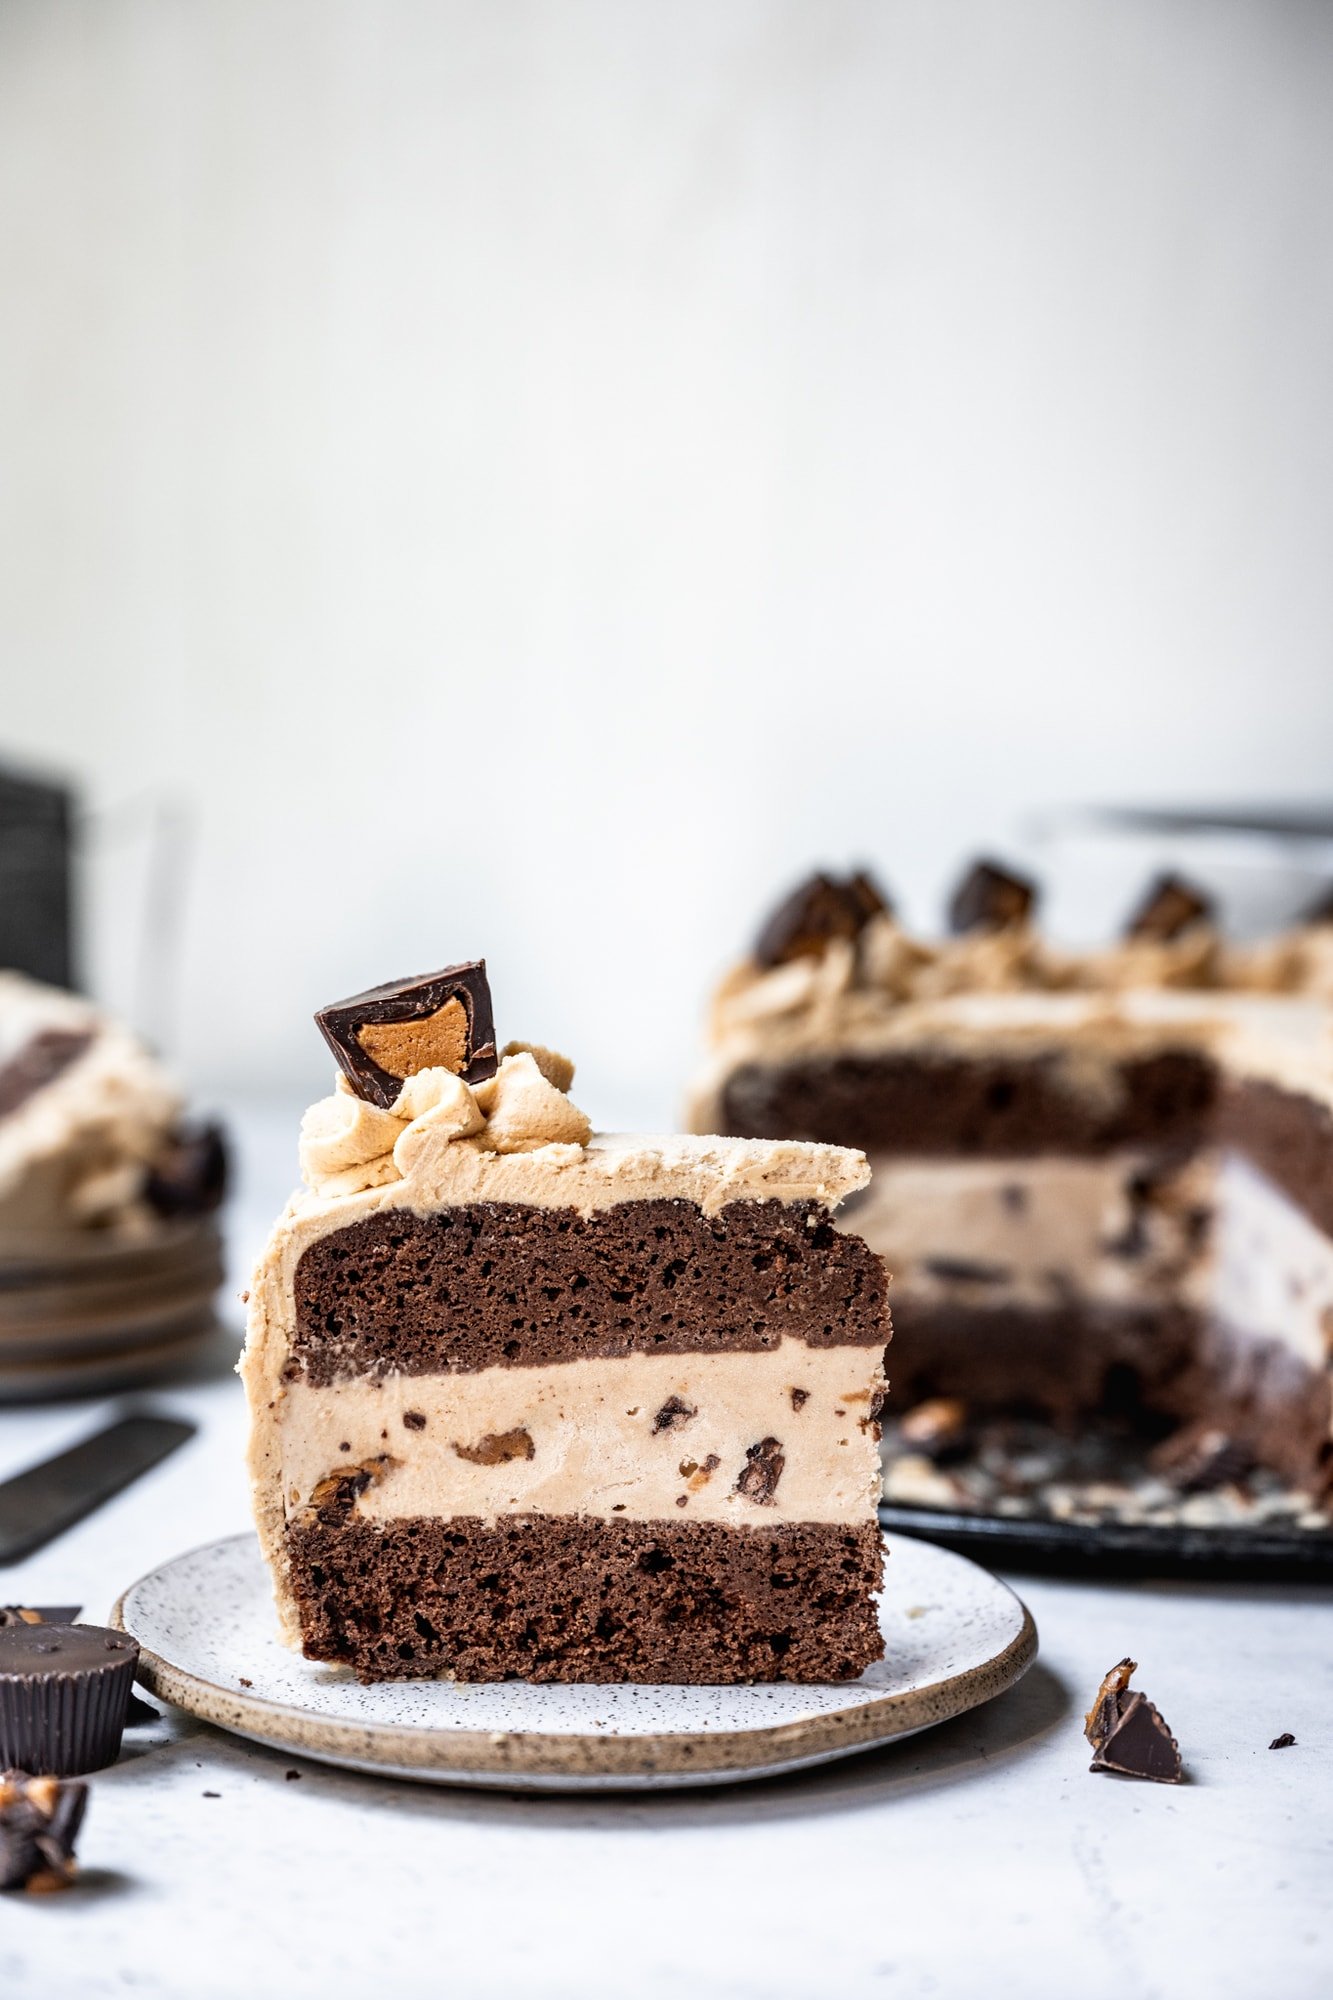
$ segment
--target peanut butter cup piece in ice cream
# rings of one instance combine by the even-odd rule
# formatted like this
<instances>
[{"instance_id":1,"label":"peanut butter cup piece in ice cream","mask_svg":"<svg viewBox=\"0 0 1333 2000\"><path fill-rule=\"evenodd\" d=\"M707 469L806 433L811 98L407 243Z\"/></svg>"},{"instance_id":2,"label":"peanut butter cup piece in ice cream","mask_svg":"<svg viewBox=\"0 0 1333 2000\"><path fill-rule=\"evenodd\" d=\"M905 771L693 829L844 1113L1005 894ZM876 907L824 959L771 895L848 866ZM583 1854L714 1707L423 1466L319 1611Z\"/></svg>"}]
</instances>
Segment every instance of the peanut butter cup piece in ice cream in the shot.
<instances>
[{"instance_id":1,"label":"peanut butter cup piece in ice cream","mask_svg":"<svg viewBox=\"0 0 1333 2000\"><path fill-rule=\"evenodd\" d=\"M484 959L452 965L431 973L381 985L319 1010L315 1019L354 1094L384 1110L392 1108L406 1079L426 1069L444 1069L473 1085L492 1077L498 1069L491 997Z\"/></svg>"}]
</instances>

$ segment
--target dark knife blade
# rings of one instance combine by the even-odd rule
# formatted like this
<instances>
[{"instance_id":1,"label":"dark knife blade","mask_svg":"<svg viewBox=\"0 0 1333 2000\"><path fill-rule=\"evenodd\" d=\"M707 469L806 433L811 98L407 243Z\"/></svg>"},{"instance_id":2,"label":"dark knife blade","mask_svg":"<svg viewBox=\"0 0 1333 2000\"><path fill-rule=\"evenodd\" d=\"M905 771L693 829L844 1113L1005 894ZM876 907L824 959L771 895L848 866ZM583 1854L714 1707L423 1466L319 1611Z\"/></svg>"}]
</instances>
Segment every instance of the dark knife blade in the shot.
<instances>
[{"instance_id":1,"label":"dark knife blade","mask_svg":"<svg viewBox=\"0 0 1333 2000\"><path fill-rule=\"evenodd\" d=\"M70 1448L0 1484L0 1565L11 1564L27 1557L106 1502L194 1435L196 1426L190 1422L146 1413L122 1418Z\"/></svg>"}]
</instances>

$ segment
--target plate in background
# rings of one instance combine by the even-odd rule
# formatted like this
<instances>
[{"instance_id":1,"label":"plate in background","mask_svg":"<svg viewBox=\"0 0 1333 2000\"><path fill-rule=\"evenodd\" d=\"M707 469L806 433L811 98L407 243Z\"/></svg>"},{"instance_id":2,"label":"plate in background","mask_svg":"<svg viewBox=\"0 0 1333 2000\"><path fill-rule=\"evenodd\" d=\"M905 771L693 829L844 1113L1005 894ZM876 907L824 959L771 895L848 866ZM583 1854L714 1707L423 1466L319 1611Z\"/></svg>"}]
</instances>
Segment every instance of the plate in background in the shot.
<instances>
[{"instance_id":1,"label":"plate in background","mask_svg":"<svg viewBox=\"0 0 1333 2000\"><path fill-rule=\"evenodd\" d=\"M222 1240L216 1221L212 1218L170 1225L146 1240L125 1242L89 1232L44 1238L38 1236L0 1246L0 1402L103 1392L147 1382L198 1357L216 1336L215 1296L224 1276Z\"/></svg>"},{"instance_id":2,"label":"plate in background","mask_svg":"<svg viewBox=\"0 0 1333 2000\"><path fill-rule=\"evenodd\" d=\"M1275 1582L1333 1582L1333 1535L1317 1530L1211 1527L1120 1522L1084 1523L1031 1519L882 1503L879 1510L882 1526L896 1536L905 1532L983 1562L1096 1577L1167 1576Z\"/></svg>"}]
</instances>

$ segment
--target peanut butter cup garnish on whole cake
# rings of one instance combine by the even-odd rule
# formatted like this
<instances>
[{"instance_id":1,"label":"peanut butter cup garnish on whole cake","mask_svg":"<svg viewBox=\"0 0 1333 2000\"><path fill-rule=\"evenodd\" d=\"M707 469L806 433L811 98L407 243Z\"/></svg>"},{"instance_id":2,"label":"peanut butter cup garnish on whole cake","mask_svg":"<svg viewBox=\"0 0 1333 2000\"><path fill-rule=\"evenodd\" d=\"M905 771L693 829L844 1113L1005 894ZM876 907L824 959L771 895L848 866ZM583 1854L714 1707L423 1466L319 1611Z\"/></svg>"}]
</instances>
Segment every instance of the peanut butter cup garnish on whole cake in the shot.
<instances>
[{"instance_id":1,"label":"peanut butter cup garnish on whole cake","mask_svg":"<svg viewBox=\"0 0 1333 2000\"><path fill-rule=\"evenodd\" d=\"M701 1682L854 1677L880 1655L877 1421L889 1327L884 1269L861 1240L832 1226L832 1211L868 1179L864 1158L851 1149L792 1142L596 1134L569 1095L574 1065L540 1044L507 1042L497 1055L484 967L479 960L323 1010L321 1028L335 1016L340 1086L305 1115L300 1146L305 1187L277 1222L252 1284L243 1373L250 1405L255 1513L285 1635L311 1658L345 1665L360 1677ZM424 1033L388 1044L368 1032L386 1025Z\"/></svg>"}]
</instances>

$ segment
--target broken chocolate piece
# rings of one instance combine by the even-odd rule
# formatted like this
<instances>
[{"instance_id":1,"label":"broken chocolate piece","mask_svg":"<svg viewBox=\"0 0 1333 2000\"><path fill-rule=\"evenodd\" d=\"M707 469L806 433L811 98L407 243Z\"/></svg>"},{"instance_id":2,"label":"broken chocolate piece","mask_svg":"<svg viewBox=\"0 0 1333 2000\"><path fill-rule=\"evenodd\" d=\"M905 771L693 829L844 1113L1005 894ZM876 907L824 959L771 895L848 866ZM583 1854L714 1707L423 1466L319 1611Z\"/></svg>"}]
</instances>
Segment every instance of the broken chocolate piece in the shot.
<instances>
[{"instance_id":1,"label":"broken chocolate piece","mask_svg":"<svg viewBox=\"0 0 1333 2000\"><path fill-rule=\"evenodd\" d=\"M0 1775L0 1890L25 1890L30 1893L56 1891L69 1885L76 1873L74 1848L87 1803L88 1785L11 1769Z\"/></svg>"},{"instance_id":2,"label":"broken chocolate piece","mask_svg":"<svg viewBox=\"0 0 1333 2000\"><path fill-rule=\"evenodd\" d=\"M1164 873L1154 880L1126 924L1125 937L1165 943L1175 940L1194 924L1211 921L1214 913L1211 899L1185 879L1172 873Z\"/></svg>"},{"instance_id":3,"label":"broken chocolate piece","mask_svg":"<svg viewBox=\"0 0 1333 2000\"><path fill-rule=\"evenodd\" d=\"M17 1623L0 1630L0 1765L52 1777L78 1776L113 1762L119 1749L139 1653L138 1643L126 1634L92 1626Z\"/></svg>"},{"instance_id":4,"label":"broken chocolate piece","mask_svg":"<svg viewBox=\"0 0 1333 2000\"><path fill-rule=\"evenodd\" d=\"M958 1454L965 1448L967 1440L967 1407L961 1400L954 1398L931 1398L916 1405L907 1412L898 1427L901 1442L936 1464ZM872 1407L871 1418L877 1417L878 1409Z\"/></svg>"},{"instance_id":5,"label":"broken chocolate piece","mask_svg":"<svg viewBox=\"0 0 1333 2000\"><path fill-rule=\"evenodd\" d=\"M202 1216L218 1209L225 1195L228 1178L228 1153L222 1129L215 1121L192 1127L183 1127L174 1134L167 1150L152 1164L144 1190L146 1200L159 1216L170 1219Z\"/></svg>"},{"instance_id":6,"label":"broken chocolate piece","mask_svg":"<svg viewBox=\"0 0 1333 2000\"><path fill-rule=\"evenodd\" d=\"M457 964L413 979L390 982L319 1010L314 1018L355 1094L385 1110L391 1108L407 1078L426 1068L444 1067L471 1085L493 1076L498 1068L491 998L484 960Z\"/></svg>"},{"instance_id":7,"label":"broken chocolate piece","mask_svg":"<svg viewBox=\"0 0 1333 2000\"><path fill-rule=\"evenodd\" d=\"M832 939L855 940L874 915L891 913L891 904L867 871L857 871L843 880L818 872L792 892L767 919L755 944L754 959L767 970L804 956L819 956Z\"/></svg>"},{"instance_id":8,"label":"broken chocolate piece","mask_svg":"<svg viewBox=\"0 0 1333 2000\"><path fill-rule=\"evenodd\" d=\"M1253 1451L1222 1430L1210 1426L1187 1425L1168 1436L1151 1454L1149 1462L1152 1470L1165 1478L1183 1494L1202 1493L1242 1481L1254 1466Z\"/></svg>"},{"instance_id":9,"label":"broken chocolate piece","mask_svg":"<svg viewBox=\"0 0 1333 2000\"><path fill-rule=\"evenodd\" d=\"M91 1030L51 1029L39 1030L0 1069L0 1118L12 1114L40 1090L53 1082L81 1056L93 1042Z\"/></svg>"},{"instance_id":10,"label":"broken chocolate piece","mask_svg":"<svg viewBox=\"0 0 1333 2000\"><path fill-rule=\"evenodd\" d=\"M698 1414L697 1408L686 1403L678 1395L670 1395L656 1413L652 1428L654 1434L685 1424Z\"/></svg>"},{"instance_id":11,"label":"broken chocolate piece","mask_svg":"<svg viewBox=\"0 0 1333 2000\"><path fill-rule=\"evenodd\" d=\"M1034 911L1037 889L1031 881L1011 872L998 863L984 859L976 862L955 889L948 910L950 928L956 936L975 930L1002 930L1025 924Z\"/></svg>"},{"instance_id":12,"label":"broken chocolate piece","mask_svg":"<svg viewBox=\"0 0 1333 2000\"><path fill-rule=\"evenodd\" d=\"M79 1616L82 1606L36 1606L0 1605L0 1628L20 1624L74 1624Z\"/></svg>"},{"instance_id":13,"label":"broken chocolate piece","mask_svg":"<svg viewBox=\"0 0 1333 2000\"><path fill-rule=\"evenodd\" d=\"M1167 1783L1182 1782L1182 1767L1178 1746L1156 1706L1136 1691L1123 1699L1118 1720L1100 1748L1095 1751L1091 1769L1113 1771L1122 1775Z\"/></svg>"},{"instance_id":14,"label":"broken chocolate piece","mask_svg":"<svg viewBox=\"0 0 1333 2000\"><path fill-rule=\"evenodd\" d=\"M768 1436L747 1449L747 1463L738 1476L734 1490L758 1505L773 1505L775 1492L785 1466L785 1459L780 1442L774 1437Z\"/></svg>"},{"instance_id":15,"label":"broken chocolate piece","mask_svg":"<svg viewBox=\"0 0 1333 2000\"><path fill-rule=\"evenodd\" d=\"M1179 1747L1157 1709L1140 1691L1128 1689L1137 1664L1127 1657L1107 1672L1085 1720L1085 1734L1095 1750L1090 1770L1107 1770L1156 1782L1177 1783L1183 1779Z\"/></svg>"},{"instance_id":16,"label":"broken chocolate piece","mask_svg":"<svg viewBox=\"0 0 1333 2000\"><path fill-rule=\"evenodd\" d=\"M1284 1732L1269 1743L1270 1750L1276 1750L1291 1747L1296 1747L1296 1740L1293 1734L1289 1732Z\"/></svg>"},{"instance_id":17,"label":"broken chocolate piece","mask_svg":"<svg viewBox=\"0 0 1333 2000\"><path fill-rule=\"evenodd\" d=\"M503 1433L486 1435L477 1444L468 1446L455 1442L453 1448L456 1455L469 1463L484 1466L493 1466L519 1459L532 1460L535 1448L530 1434L525 1428L515 1428Z\"/></svg>"}]
</instances>

